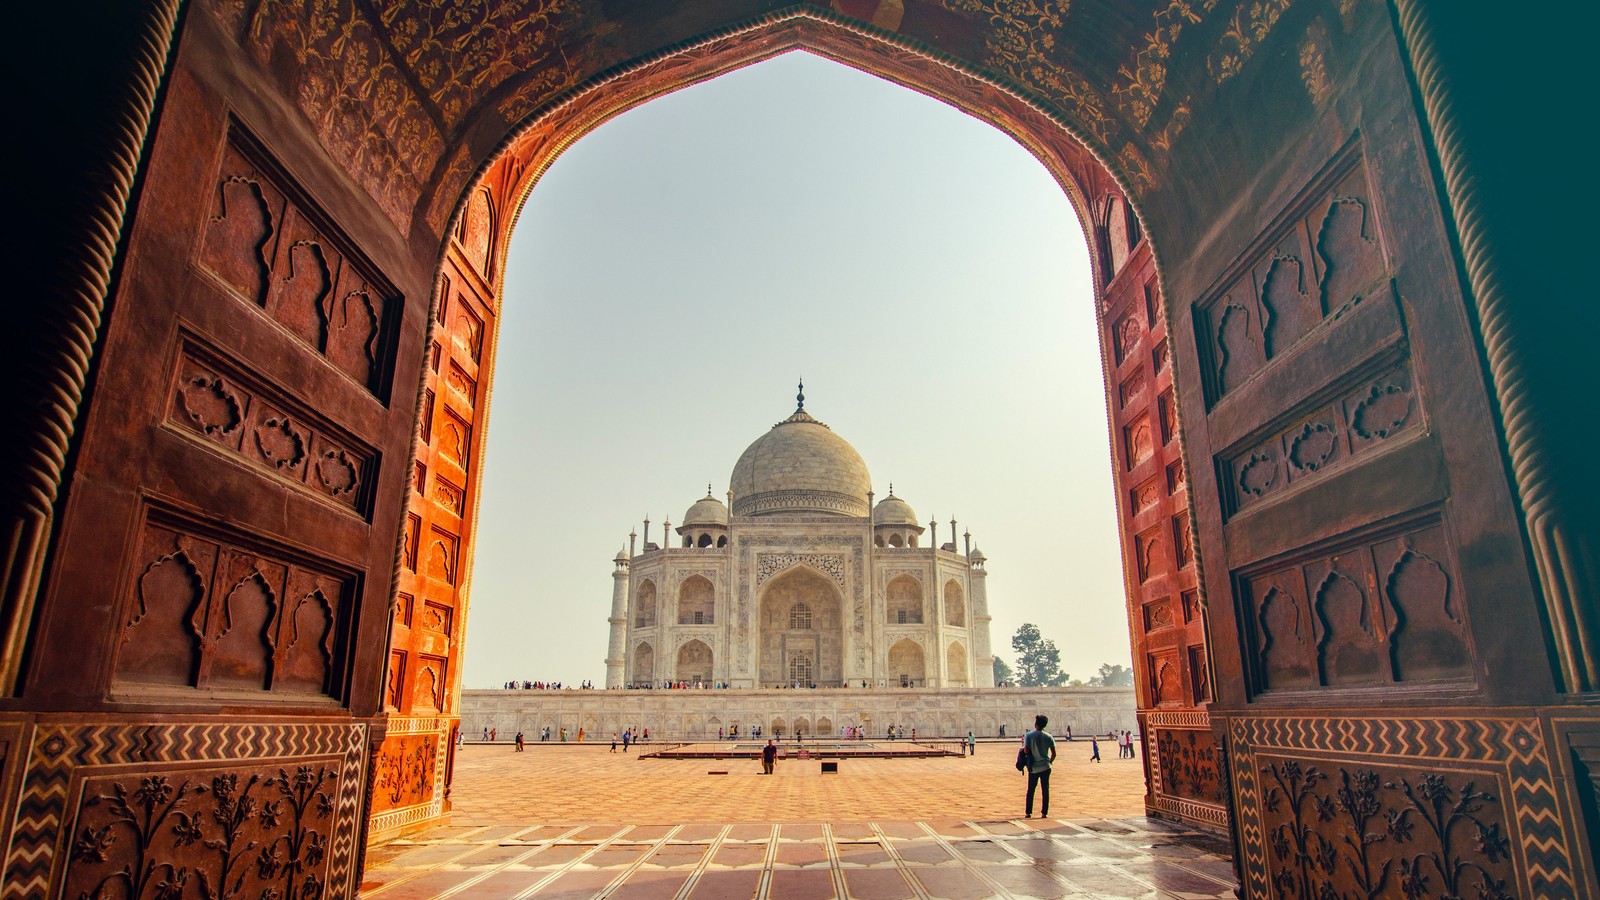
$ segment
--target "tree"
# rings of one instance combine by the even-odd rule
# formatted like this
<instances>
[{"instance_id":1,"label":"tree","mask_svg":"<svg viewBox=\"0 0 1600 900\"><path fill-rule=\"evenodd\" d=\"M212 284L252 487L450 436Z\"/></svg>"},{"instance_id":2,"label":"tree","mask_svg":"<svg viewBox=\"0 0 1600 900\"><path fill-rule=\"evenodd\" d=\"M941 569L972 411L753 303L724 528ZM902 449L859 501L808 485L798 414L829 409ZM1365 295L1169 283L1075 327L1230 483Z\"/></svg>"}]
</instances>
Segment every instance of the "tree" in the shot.
<instances>
[{"instance_id":1,"label":"tree","mask_svg":"<svg viewBox=\"0 0 1600 900\"><path fill-rule=\"evenodd\" d=\"M1106 663L1101 666L1098 675L1090 679L1088 683L1095 686L1133 686L1133 673L1131 669L1121 665Z\"/></svg>"},{"instance_id":2,"label":"tree","mask_svg":"<svg viewBox=\"0 0 1600 900\"><path fill-rule=\"evenodd\" d=\"M994 682L997 686L1006 684L1012 681L1014 673L1011 667L1000 657L996 656L993 660L993 664Z\"/></svg>"},{"instance_id":3,"label":"tree","mask_svg":"<svg viewBox=\"0 0 1600 900\"><path fill-rule=\"evenodd\" d=\"M1018 653L1017 675L1019 684L1026 687L1061 686L1067 683L1069 675L1060 670L1060 653L1052 640L1043 638L1037 626L1030 623L1024 623L1018 630L1012 640L1013 649Z\"/></svg>"}]
</instances>

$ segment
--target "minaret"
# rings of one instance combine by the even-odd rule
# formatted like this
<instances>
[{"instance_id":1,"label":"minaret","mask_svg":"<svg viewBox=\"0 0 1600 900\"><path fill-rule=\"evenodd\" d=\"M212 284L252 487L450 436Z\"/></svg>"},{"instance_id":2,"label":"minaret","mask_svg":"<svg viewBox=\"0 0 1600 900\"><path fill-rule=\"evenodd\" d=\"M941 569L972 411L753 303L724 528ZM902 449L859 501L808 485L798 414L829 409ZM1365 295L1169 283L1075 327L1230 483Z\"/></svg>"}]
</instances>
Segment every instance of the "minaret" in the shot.
<instances>
[{"instance_id":1,"label":"minaret","mask_svg":"<svg viewBox=\"0 0 1600 900\"><path fill-rule=\"evenodd\" d=\"M968 557L973 646L976 668L972 682L975 687L994 687L994 658L991 648L990 625L991 619L987 606L985 558L980 549L973 548Z\"/></svg>"},{"instance_id":2,"label":"minaret","mask_svg":"<svg viewBox=\"0 0 1600 900\"><path fill-rule=\"evenodd\" d=\"M608 621L610 625L606 681L607 689L622 689L625 670L626 632L629 577L629 561L624 551L619 551L614 560L614 586L611 613Z\"/></svg>"}]
</instances>

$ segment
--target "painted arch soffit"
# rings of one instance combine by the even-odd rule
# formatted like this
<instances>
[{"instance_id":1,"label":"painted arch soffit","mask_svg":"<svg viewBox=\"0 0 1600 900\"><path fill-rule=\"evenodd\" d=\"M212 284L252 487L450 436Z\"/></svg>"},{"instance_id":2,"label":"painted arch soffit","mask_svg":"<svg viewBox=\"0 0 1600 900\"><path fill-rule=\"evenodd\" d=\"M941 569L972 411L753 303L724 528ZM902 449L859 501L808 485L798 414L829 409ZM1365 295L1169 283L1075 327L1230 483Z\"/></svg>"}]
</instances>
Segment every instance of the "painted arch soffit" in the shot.
<instances>
[{"instance_id":1,"label":"painted arch soffit","mask_svg":"<svg viewBox=\"0 0 1600 900\"><path fill-rule=\"evenodd\" d=\"M1074 32L1068 18L1120 22L1129 18L1125 9L1110 13L1082 0L1043 3L1038 13L1013 14L998 0L909 0L895 32L813 5L793 6L755 18L738 19L738 4L719 5L730 12L719 28L674 37L674 41L650 47L631 39L622 19L596 27L616 40L601 52L595 39L566 58L568 76L549 83L532 69L497 86L495 104L481 106L459 132L474 135L513 133L487 158L507 165L511 215L504 220L501 234L508 233L531 186L558 154L576 139L613 116L660 95L792 50L802 49L895 82L947 103L1003 130L1034 153L1063 186L1085 222L1092 219L1086 199L1117 188L1114 173L1126 173L1138 187L1152 170L1141 137L1116 113L1117 102L1089 85L1112 84L1122 63L1109 57L1078 72L1070 58L1086 48L1063 37ZM477 172L488 170L479 144L455 143L434 169L419 211L439 231ZM1030 84L1035 61L1057 58L1045 68L1056 73L1050 83ZM632 58L615 51L623 47L640 52ZM834 6L854 7L861 4L836 0ZM1148 44L1148 35L1128 39Z\"/></svg>"}]
</instances>

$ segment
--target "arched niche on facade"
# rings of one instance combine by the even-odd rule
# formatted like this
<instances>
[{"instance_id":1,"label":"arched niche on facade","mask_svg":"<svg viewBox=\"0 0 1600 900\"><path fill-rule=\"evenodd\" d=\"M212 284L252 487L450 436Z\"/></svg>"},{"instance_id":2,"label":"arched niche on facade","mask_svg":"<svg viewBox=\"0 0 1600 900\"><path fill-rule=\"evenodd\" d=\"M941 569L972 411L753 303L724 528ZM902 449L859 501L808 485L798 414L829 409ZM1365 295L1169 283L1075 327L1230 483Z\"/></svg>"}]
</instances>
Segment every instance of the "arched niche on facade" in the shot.
<instances>
[{"instance_id":1,"label":"arched niche on facade","mask_svg":"<svg viewBox=\"0 0 1600 900\"><path fill-rule=\"evenodd\" d=\"M947 672L947 686L968 686L970 677L968 663L968 656L966 648L961 642L953 642L949 647L946 654Z\"/></svg>"},{"instance_id":2,"label":"arched niche on facade","mask_svg":"<svg viewBox=\"0 0 1600 900\"><path fill-rule=\"evenodd\" d=\"M923 686L926 682L926 664L924 651L921 646L911 639L903 639L891 646L888 656L888 664L889 676L894 683L904 686Z\"/></svg>"},{"instance_id":3,"label":"arched niche on facade","mask_svg":"<svg viewBox=\"0 0 1600 900\"><path fill-rule=\"evenodd\" d=\"M958 581L952 579L946 582L944 591L945 597L945 618L946 624L957 627L966 627L966 603L963 589Z\"/></svg>"},{"instance_id":4,"label":"arched niche on facade","mask_svg":"<svg viewBox=\"0 0 1600 900\"><path fill-rule=\"evenodd\" d=\"M891 624L922 624L924 620L924 601L922 584L912 575L900 575L891 580L886 587L887 608L887 621Z\"/></svg>"},{"instance_id":5,"label":"arched niche on facade","mask_svg":"<svg viewBox=\"0 0 1600 900\"><path fill-rule=\"evenodd\" d=\"M794 668L809 660L811 675L808 683L830 686L841 684L843 667L843 596L832 579L806 566L795 566L768 581L759 595L758 666L760 682L765 685L789 684L795 682Z\"/></svg>"},{"instance_id":6,"label":"arched niche on facade","mask_svg":"<svg viewBox=\"0 0 1600 900\"><path fill-rule=\"evenodd\" d=\"M703 576L694 575L687 578L679 585L677 603L677 618L679 624L707 624L715 622L715 590L711 582Z\"/></svg>"},{"instance_id":7,"label":"arched niche on facade","mask_svg":"<svg viewBox=\"0 0 1600 900\"><path fill-rule=\"evenodd\" d=\"M648 642L642 642L636 646L633 656L633 682L638 683L648 683L654 681L654 650Z\"/></svg>"},{"instance_id":8,"label":"arched niche on facade","mask_svg":"<svg viewBox=\"0 0 1600 900\"><path fill-rule=\"evenodd\" d=\"M676 672L676 680L692 683L707 683L711 681L714 661L713 652L709 646L700 640L690 640L680 648L677 655Z\"/></svg>"},{"instance_id":9,"label":"arched niche on facade","mask_svg":"<svg viewBox=\"0 0 1600 900\"><path fill-rule=\"evenodd\" d=\"M654 580L646 579L640 583L636 591L634 606L634 627L651 627L657 623L657 590Z\"/></svg>"}]
</instances>

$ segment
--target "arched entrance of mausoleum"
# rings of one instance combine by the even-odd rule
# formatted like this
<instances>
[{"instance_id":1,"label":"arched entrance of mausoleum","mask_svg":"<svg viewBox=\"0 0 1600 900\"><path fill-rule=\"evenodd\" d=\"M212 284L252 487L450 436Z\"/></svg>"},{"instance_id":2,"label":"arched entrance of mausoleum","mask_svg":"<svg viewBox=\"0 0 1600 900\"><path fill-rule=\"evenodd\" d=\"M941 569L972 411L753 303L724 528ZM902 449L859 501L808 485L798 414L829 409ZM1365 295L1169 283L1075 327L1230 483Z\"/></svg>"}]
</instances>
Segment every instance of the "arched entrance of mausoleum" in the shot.
<instances>
[{"instance_id":1,"label":"arched entrance of mausoleum","mask_svg":"<svg viewBox=\"0 0 1600 900\"><path fill-rule=\"evenodd\" d=\"M806 686L836 687L842 685L845 647L843 597L837 584L829 577L808 566L796 565L770 578L758 594L758 638L755 651L760 684L765 687Z\"/></svg>"},{"instance_id":2,"label":"arched entrance of mausoleum","mask_svg":"<svg viewBox=\"0 0 1600 900\"><path fill-rule=\"evenodd\" d=\"M1079 208L1097 260L1096 285L1152 812L1234 824L1243 891L1352 892L1398 866L1436 857L1439 880L1481 871L1487 891L1559 898L1597 893L1590 828L1599 682L1591 537L1560 498L1563 409L1524 378L1536 330L1512 318L1486 239L1482 220L1424 3L1047 4L1031 12L983 0L840 3L873 23L804 5L774 13L729 0L683 15L647 4L432 18L421 5L203 3L149 3L123 54L82 63L115 85L116 109L59 131L76 182L43 232L71 238L38 270L40 309L21 312L4 580L6 788L16 810L5 831L7 890L76 895L146 861L228 866L167 831L72 854L72 837L120 827L110 798L163 784L269 784L284 767L301 767L322 798L306 815L248 823L261 843L331 835L312 858L238 874L248 891L274 890L290 872L332 897L355 893L366 811L380 836L447 814L450 761L502 254L517 204L555 153L606 117L665 92L789 49L804 48L938 97L1005 130L1041 157ZM1370 823L1344 806L1404 821L1422 783L1432 798L1472 794L1480 842L1413 829L1407 842L1365 842ZM1277 835L1309 833L1325 841L1273 853ZM184 793L198 823L223 797ZM1340 804L1337 784L1357 786L1360 803Z\"/></svg>"}]
</instances>

